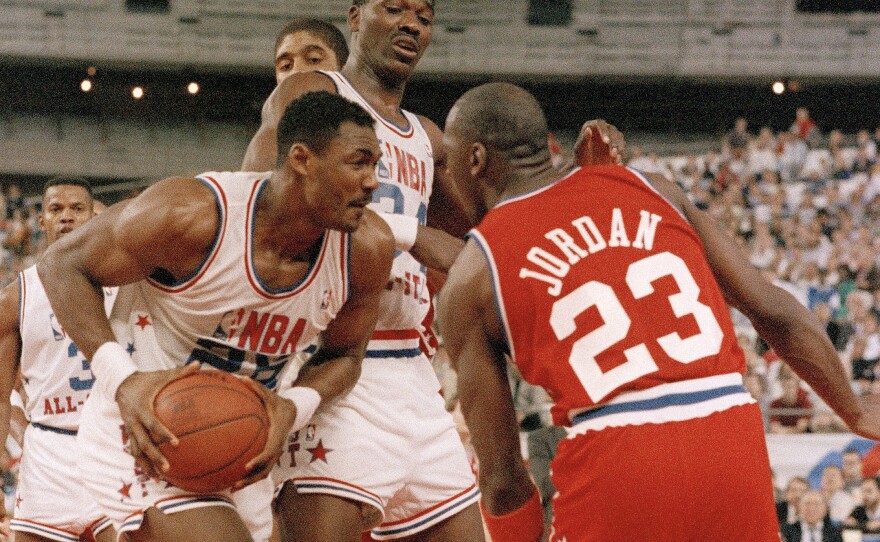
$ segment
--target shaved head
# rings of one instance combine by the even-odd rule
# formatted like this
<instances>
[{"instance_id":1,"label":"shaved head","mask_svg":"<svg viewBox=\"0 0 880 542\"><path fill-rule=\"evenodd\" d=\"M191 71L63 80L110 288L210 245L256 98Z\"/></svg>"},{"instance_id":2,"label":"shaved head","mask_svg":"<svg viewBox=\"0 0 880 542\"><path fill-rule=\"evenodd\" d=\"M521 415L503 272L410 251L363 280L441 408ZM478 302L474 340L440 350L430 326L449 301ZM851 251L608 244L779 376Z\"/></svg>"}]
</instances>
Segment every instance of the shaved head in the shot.
<instances>
[{"instance_id":1,"label":"shaved head","mask_svg":"<svg viewBox=\"0 0 880 542\"><path fill-rule=\"evenodd\" d=\"M538 157L549 156L547 123L541 106L530 93L518 86L507 83L488 83L470 90L457 101L447 120L447 128L468 136L474 141L482 143L490 150L503 154L507 159L515 161Z\"/></svg>"}]
</instances>

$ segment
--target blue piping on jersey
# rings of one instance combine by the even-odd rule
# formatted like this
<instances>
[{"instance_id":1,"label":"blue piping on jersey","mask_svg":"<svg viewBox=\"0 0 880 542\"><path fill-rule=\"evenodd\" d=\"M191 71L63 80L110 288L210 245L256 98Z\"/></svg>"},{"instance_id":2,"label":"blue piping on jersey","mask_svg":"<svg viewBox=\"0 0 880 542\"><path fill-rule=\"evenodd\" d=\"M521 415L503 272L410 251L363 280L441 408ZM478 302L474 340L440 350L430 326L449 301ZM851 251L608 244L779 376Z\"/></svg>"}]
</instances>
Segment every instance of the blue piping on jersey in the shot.
<instances>
[{"instance_id":1,"label":"blue piping on jersey","mask_svg":"<svg viewBox=\"0 0 880 542\"><path fill-rule=\"evenodd\" d=\"M746 393L744 386L740 384L692 392L674 393L655 398L636 401L607 404L579 414L572 419L572 425L593 419L619 413L652 410L673 406L685 406L739 393Z\"/></svg>"},{"instance_id":2,"label":"blue piping on jersey","mask_svg":"<svg viewBox=\"0 0 880 542\"><path fill-rule=\"evenodd\" d=\"M481 493L479 489L475 488L474 490L459 498L421 520L412 524L397 528L384 529L380 527L375 528L371 531L377 535L386 536L398 534L402 532L414 530L443 516L458 507L475 502L480 497Z\"/></svg>"},{"instance_id":3,"label":"blue piping on jersey","mask_svg":"<svg viewBox=\"0 0 880 542\"><path fill-rule=\"evenodd\" d=\"M42 424L37 422L30 422L30 426L31 425L38 429L45 431L71 436L76 436L79 432L76 430L72 430L59 428Z\"/></svg>"},{"instance_id":4,"label":"blue piping on jersey","mask_svg":"<svg viewBox=\"0 0 880 542\"><path fill-rule=\"evenodd\" d=\"M516 363L516 358L513 346L512 337L506 321L501 303L501 291L500 278L496 275L494 267L494 261L487 243L484 246L482 235L475 229L466 234L466 239L470 239L474 241L486 260L494 295L494 303L497 316L504 330L504 341L507 347L507 351L510 355L514 363Z\"/></svg>"},{"instance_id":5,"label":"blue piping on jersey","mask_svg":"<svg viewBox=\"0 0 880 542\"><path fill-rule=\"evenodd\" d=\"M195 177L199 181L209 189L215 199L215 203L218 215L218 224L210 250L207 252L205 257L191 274L179 280L173 280L168 282L164 281L157 277L151 275L149 279L167 288L177 288L185 284L198 276L218 248L220 242L221 236L226 220L226 211L221 203L221 196L217 192L217 187L212 183L201 177Z\"/></svg>"},{"instance_id":6,"label":"blue piping on jersey","mask_svg":"<svg viewBox=\"0 0 880 542\"><path fill-rule=\"evenodd\" d=\"M328 230L323 231L320 238L317 242L319 247L318 251L309 263L309 268L302 278L298 281L293 286L276 290L269 287L265 284L259 276L253 259L256 211L260 197L263 191L268 185L268 179L264 179L262 183L254 197L253 208L249 210L250 214L250 238L248 241L248 249L245 257L249 259L253 277L262 289L267 293L271 295L278 295L293 292L306 282L317 271L316 266L329 241Z\"/></svg>"}]
</instances>

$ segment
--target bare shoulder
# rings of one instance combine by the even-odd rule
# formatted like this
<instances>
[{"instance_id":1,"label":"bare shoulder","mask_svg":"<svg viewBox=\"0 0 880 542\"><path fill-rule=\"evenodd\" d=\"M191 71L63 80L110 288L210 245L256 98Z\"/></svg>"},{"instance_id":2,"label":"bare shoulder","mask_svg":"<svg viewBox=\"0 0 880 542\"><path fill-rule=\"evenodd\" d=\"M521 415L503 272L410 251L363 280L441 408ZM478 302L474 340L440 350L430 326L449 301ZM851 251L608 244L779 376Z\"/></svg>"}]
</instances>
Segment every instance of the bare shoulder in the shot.
<instances>
[{"instance_id":1,"label":"bare shoulder","mask_svg":"<svg viewBox=\"0 0 880 542\"><path fill-rule=\"evenodd\" d=\"M426 117L418 114L417 116L423 127L431 143L434 150L435 156L442 151L442 140L443 134L441 129L432 121Z\"/></svg>"},{"instance_id":2,"label":"bare shoulder","mask_svg":"<svg viewBox=\"0 0 880 542\"><path fill-rule=\"evenodd\" d=\"M692 204L683 190L675 183L658 174L640 172L641 175L648 179L651 185L665 198L681 212L687 216L689 215L689 211Z\"/></svg>"},{"instance_id":3,"label":"bare shoulder","mask_svg":"<svg viewBox=\"0 0 880 542\"><path fill-rule=\"evenodd\" d=\"M338 92L334 82L329 76L319 72L304 72L291 75L282 81L273 91L265 103L262 110L263 122L277 125L287 106L296 98L306 93L316 91L324 91L336 94Z\"/></svg>"},{"instance_id":4,"label":"bare shoulder","mask_svg":"<svg viewBox=\"0 0 880 542\"><path fill-rule=\"evenodd\" d=\"M217 199L212 190L204 183L198 179L186 177L171 177L157 182L118 210L118 218L115 222L116 233L134 234L129 237L132 241L143 243L149 242L166 244L192 244L200 246L212 243L220 220L217 210ZM113 207L106 212L116 211ZM101 214L95 220L101 219ZM148 238L143 240L142 235Z\"/></svg>"},{"instance_id":5,"label":"bare shoulder","mask_svg":"<svg viewBox=\"0 0 880 542\"><path fill-rule=\"evenodd\" d=\"M391 270L391 266L395 252L395 243L393 235L386 222L379 217L371 210L366 209L360 225L351 236L352 242L351 258L352 272L352 280L364 284L375 281L384 287Z\"/></svg>"},{"instance_id":6,"label":"bare shoulder","mask_svg":"<svg viewBox=\"0 0 880 542\"><path fill-rule=\"evenodd\" d=\"M474 240L470 238L450 269L444 286L440 293L439 304L443 312L450 310L453 300L456 306L461 307L462 305L478 307L491 305L493 301L493 295L487 262L483 253Z\"/></svg>"}]
</instances>

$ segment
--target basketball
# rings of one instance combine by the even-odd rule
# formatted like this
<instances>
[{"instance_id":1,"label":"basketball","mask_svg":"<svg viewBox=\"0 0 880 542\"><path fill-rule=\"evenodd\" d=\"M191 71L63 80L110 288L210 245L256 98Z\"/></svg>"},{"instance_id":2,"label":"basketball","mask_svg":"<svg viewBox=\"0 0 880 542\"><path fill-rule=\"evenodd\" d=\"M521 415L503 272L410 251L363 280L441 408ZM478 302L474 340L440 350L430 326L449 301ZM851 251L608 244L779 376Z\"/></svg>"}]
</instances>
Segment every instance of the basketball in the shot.
<instances>
[{"instance_id":1,"label":"basketball","mask_svg":"<svg viewBox=\"0 0 880 542\"><path fill-rule=\"evenodd\" d=\"M268 435L269 419L262 401L243 381L228 373L216 370L206 370L172 381L161 389L154 400L154 410L157 417L180 441L177 447L165 444L158 447L171 465L163 477L169 482L185 490L196 492L212 492L226 489L245 476L247 463L264 449Z\"/></svg>"}]
</instances>

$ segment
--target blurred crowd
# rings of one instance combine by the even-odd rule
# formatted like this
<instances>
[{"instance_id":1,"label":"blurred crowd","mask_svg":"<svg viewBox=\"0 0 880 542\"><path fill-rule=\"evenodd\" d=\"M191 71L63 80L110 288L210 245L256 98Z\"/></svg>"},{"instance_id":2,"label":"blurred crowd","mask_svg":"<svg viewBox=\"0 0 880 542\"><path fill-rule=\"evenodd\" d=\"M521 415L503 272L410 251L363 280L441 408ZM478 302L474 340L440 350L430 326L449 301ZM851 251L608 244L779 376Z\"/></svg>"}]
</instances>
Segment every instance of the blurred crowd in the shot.
<instances>
[{"instance_id":1,"label":"blurred crowd","mask_svg":"<svg viewBox=\"0 0 880 542\"><path fill-rule=\"evenodd\" d=\"M880 186L880 167L877 163L880 128L847 136L837 129L824 133L805 108L799 108L790 129L777 133L767 126L751 132L748 120L741 117L721 141L720 149L703 155L662 158L633 147L629 167L661 174L683 186L697 206L711 214L740 244L752 264L814 312L825 325L858 394L880 390L880 333L877 326L880 315ZM844 431L845 427L822 401L794 375L757 335L746 318L734 311L734 323L748 362L746 385L763 408L768 432L787 433Z\"/></svg>"},{"instance_id":2,"label":"blurred crowd","mask_svg":"<svg viewBox=\"0 0 880 542\"><path fill-rule=\"evenodd\" d=\"M31 203L26 200L19 185L12 183L0 189L0 238L0 286L4 286L16 279L18 272L33 264L44 247L43 237L39 227L39 208L38 203Z\"/></svg>"}]
</instances>

